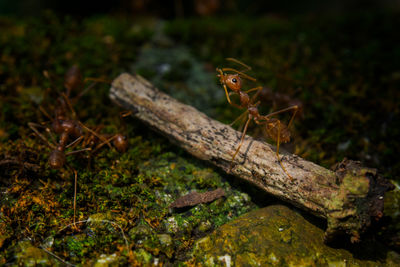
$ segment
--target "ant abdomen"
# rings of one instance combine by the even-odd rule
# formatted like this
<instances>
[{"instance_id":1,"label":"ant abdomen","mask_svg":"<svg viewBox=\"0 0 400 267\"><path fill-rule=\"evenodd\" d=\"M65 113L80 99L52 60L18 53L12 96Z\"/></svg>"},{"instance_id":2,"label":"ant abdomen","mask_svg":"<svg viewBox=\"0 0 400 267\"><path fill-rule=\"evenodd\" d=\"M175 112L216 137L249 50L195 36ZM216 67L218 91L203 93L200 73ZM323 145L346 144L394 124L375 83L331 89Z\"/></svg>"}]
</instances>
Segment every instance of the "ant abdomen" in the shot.
<instances>
[{"instance_id":1,"label":"ant abdomen","mask_svg":"<svg viewBox=\"0 0 400 267\"><path fill-rule=\"evenodd\" d=\"M128 147L128 140L126 136L121 134L116 134L115 137L114 141L113 139L113 144L118 151L118 152L122 153L126 152L126 151Z\"/></svg>"},{"instance_id":2,"label":"ant abdomen","mask_svg":"<svg viewBox=\"0 0 400 267\"><path fill-rule=\"evenodd\" d=\"M290 141L291 134L287 126L279 120L274 118L271 118L267 124L266 123L265 129L269 137L275 141L278 141L278 136L279 138L279 142L282 143L286 143Z\"/></svg>"},{"instance_id":3,"label":"ant abdomen","mask_svg":"<svg viewBox=\"0 0 400 267\"><path fill-rule=\"evenodd\" d=\"M57 149L55 149L50 153L49 160L49 164L52 169L59 169L63 167L66 161L65 153L64 152Z\"/></svg>"}]
</instances>

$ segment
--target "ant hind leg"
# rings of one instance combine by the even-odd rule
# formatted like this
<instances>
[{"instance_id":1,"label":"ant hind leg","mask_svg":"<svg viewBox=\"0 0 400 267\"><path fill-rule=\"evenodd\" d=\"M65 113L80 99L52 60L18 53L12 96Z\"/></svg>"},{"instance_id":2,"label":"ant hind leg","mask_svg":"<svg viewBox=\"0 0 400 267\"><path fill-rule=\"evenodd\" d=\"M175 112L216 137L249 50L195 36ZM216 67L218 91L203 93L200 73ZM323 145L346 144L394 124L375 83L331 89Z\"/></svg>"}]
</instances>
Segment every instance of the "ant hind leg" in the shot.
<instances>
[{"instance_id":1,"label":"ant hind leg","mask_svg":"<svg viewBox=\"0 0 400 267\"><path fill-rule=\"evenodd\" d=\"M240 150L241 147L243 143L244 139L245 138L248 126L251 119L250 115L249 118L247 120L243 130L239 145L238 146L231 160L231 165L229 169L229 171L231 171L233 167L233 162L236 156Z\"/></svg>"},{"instance_id":2,"label":"ant hind leg","mask_svg":"<svg viewBox=\"0 0 400 267\"><path fill-rule=\"evenodd\" d=\"M285 173L289 178L293 183L294 178L293 180L293 178L287 171L285 167L284 167L280 158L279 152L280 142L280 129L281 131L280 121L278 121L278 127L277 144L276 155L279 163L281 167Z\"/></svg>"}]
</instances>

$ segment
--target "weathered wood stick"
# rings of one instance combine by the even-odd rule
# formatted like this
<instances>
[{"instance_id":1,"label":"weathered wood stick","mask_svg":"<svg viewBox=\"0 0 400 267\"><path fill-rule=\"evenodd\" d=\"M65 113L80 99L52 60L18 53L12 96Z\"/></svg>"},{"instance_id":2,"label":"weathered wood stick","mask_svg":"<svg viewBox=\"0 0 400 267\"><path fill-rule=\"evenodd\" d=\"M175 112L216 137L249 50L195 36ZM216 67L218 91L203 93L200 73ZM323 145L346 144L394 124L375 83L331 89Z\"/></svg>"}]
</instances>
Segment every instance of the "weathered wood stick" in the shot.
<instances>
[{"instance_id":1,"label":"weathered wood stick","mask_svg":"<svg viewBox=\"0 0 400 267\"><path fill-rule=\"evenodd\" d=\"M110 96L113 101L121 106L134 112L134 116L138 118L167 137L173 142L200 159L208 161L227 172L247 181L275 196L315 215L327 219L326 241L330 241L338 234L346 233L350 235L352 242L358 241L361 233L368 227L373 219L379 219L383 214L383 193L389 189L391 185L378 175L375 169L362 167L359 163L351 161L344 161L338 165L336 172L324 168L297 156L286 153L281 155L282 163L294 180L290 180L279 164L273 147L265 142L259 141L247 136L238 155L235 159L233 168L230 170L232 156L237 148L241 133L226 125L212 119L190 106L181 103L160 91L142 77L122 74L113 81Z\"/></svg>"}]
</instances>

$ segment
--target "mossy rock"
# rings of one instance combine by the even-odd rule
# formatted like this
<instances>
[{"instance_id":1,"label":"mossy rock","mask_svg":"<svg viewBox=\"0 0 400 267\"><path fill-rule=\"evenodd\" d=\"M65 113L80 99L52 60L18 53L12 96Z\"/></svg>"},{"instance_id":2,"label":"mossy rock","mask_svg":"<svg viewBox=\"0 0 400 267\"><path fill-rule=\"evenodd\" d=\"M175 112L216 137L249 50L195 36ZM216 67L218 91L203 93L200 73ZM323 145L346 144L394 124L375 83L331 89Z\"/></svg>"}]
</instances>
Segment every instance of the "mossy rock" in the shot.
<instances>
[{"instance_id":1,"label":"mossy rock","mask_svg":"<svg viewBox=\"0 0 400 267\"><path fill-rule=\"evenodd\" d=\"M20 266L58 266L60 265L58 261L47 253L46 253L44 249L39 248L35 246L29 241L20 241L17 246L17 251L15 255L17 265Z\"/></svg>"},{"instance_id":2,"label":"mossy rock","mask_svg":"<svg viewBox=\"0 0 400 267\"><path fill-rule=\"evenodd\" d=\"M298 213L283 205L275 205L250 212L222 226L210 235L197 241L192 252L192 258L190 262L207 266L264 266L268 265L277 266L379 266L385 265L373 259L358 259L349 250L333 248L324 244L324 230L312 224ZM396 258L396 253L392 253L390 258Z\"/></svg>"}]
</instances>

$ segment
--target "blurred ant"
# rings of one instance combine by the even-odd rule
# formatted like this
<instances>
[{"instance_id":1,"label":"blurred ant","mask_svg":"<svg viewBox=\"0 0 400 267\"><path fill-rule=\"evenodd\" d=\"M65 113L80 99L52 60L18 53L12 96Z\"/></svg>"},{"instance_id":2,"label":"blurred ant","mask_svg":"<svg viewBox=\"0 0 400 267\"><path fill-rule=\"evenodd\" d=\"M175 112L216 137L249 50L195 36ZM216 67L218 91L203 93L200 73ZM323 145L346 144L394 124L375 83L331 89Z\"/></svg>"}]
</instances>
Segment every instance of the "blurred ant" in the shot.
<instances>
[{"instance_id":1,"label":"blurred ant","mask_svg":"<svg viewBox=\"0 0 400 267\"><path fill-rule=\"evenodd\" d=\"M68 118L66 109L69 107L75 117L76 115L66 94L62 93L61 96L57 100L58 104L54 112L56 118L52 118L42 107L38 108L51 120L51 128L33 122L29 122L28 125L34 132L34 133L44 141L46 145L52 149L48 160L50 168L55 169L60 169L65 166L72 170L74 174L74 201L73 205L74 213L73 221L76 222L76 208L77 186L77 172L73 167L66 163L66 157L70 155L92 150L90 148L86 148L74 151L66 152L66 148L74 148L83 140L83 126L85 129L88 127L84 126L79 120ZM50 134L51 142L37 129L39 128L43 128ZM59 139L57 143L51 134L51 132L59 135ZM67 94L69 94L69 90L67 88ZM72 142L68 143L70 140L74 140Z\"/></svg>"},{"instance_id":2,"label":"blurred ant","mask_svg":"<svg viewBox=\"0 0 400 267\"><path fill-rule=\"evenodd\" d=\"M67 152L66 151L67 148L74 148L83 138L82 134L82 130L80 126L75 121L71 120L64 120L54 119L52 127L54 132L60 134L59 142L56 145L50 142L39 132L38 128L45 128L46 132L50 132L50 129L39 124L30 122L29 121L28 125L34 132L38 136L44 141L46 145L52 149L49 156L49 160L48 160L50 168L55 169L59 169L65 166L71 169L74 173L74 205L73 203L74 211L74 217L73 219L75 224L76 218L76 206L77 184L77 171L73 167L66 163L66 156L82 152L91 150L91 148L86 148L78 150ZM68 144L68 140L72 138L76 138L75 140Z\"/></svg>"},{"instance_id":3,"label":"blurred ant","mask_svg":"<svg viewBox=\"0 0 400 267\"><path fill-rule=\"evenodd\" d=\"M293 181L293 177L287 172L280 159L279 152L280 143L285 143L290 141L290 133L289 129L298 110L298 106L296 105L274 112L264 116L260 115L258 108L260 101L254 103L263 87L259 86L242 92L242 84L241 77L252 81L256 81L256 79L245 74L241 71L230 68L223 68L221 69L217 68L218 74L220 81L224 88L228 102L233 106L241 109L245 108L247 110L235 120L231 125L238 121L243 119L247 114L247 120L244 126L240 142L231 160L231 165L230 170L232 169L234 160L242 145L250 122L252 120L259 125L263 125L266 133L271 139L277 142L277 147L276 154L279 164L291 181ZM287 126L279 120L271 117L287 111L293 111L293 114ZM240 105L233 103L230 99L230 93L228 93L227 86L234 93L238 94L239 96ZM234 58L228 58L227 60L235 62L243 66L248 70L252 68ZM250 99L248 92L257 91L255 95ZM236 73L234 74L226 74L225 71L231 71Z\"/></svg>"},{"instance_id":4,"label":"blurred ant","mask_svg":"<svg viewBox=\"0 0 400 267\"><path fill-rule=\"evenodd\" d=\"M99 144L93 149L91 153L93 154L94 153L98 150L105 145L108 145L110 149L111 147L111 143L113 146L118 152L123 153L127 151L129 145L127 136L120 133L112 134L98 134L102 127L98 126L95 130L87 129L92 133L96 133L84 139L86 139L84 143L87 145L95 145L95 143L99 140L103 141ZM128 116L132 114L133 113L129 111L127 112L121 112L120 115L120 119L121 119Z\"/></svg>"},{"instance_id":5,"label":"blurred ant","mask_svg":"<svg viewBox=\"0 0 400 267\"><path fill-rule=\"evenodd\" d=\"M126 137L117 134L114 139L109 140L86 126L78 120L76 113L72 106L81 96L94 86L97 80L88 87L80 92L74 99L70 99L71 92L75 91L83 85L82 75L78 67L75 65L67 71L64 80L64 85L66 92L61 94L56 100L57 104L54 108L54 117L50 116L42 106L39 106L40 111L51 121L51 127L47 127L41 124L30 122L27 124L33 131L46 145L52 149L48 160L50 168L55 169L60 169L65 166L74 172L74 215L73 220L75 225L76 219L77 177L77 171L66 162L66 157L70 155L92 150L93 149L89 147L74 151L66 152L66 149L76 147L79 143L85 139L84 130L90 134L85 137L89 139L94 136L108 144L112 140L118 151L124 152L127 147ZM39 128L43 128L50 134L51 142L39 131ZM57 143L50 132L60 135ZM49 79L49 74L45 72L45 76ZM72 142L68 143L71 139Z\"/></svg>"}]
</instances>

